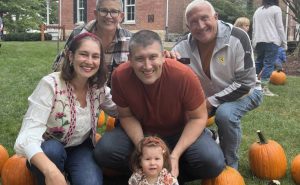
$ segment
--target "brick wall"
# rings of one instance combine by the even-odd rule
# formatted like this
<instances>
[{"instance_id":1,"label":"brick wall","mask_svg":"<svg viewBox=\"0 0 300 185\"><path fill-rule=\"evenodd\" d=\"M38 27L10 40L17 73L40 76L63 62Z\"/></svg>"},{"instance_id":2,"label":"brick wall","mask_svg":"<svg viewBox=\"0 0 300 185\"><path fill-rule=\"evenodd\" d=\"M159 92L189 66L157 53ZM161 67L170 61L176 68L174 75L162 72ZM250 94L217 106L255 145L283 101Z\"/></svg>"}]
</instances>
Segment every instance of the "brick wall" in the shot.
<instances>
[{"instance_id":1,"label":"brick wall","mask_svg":"<svg viewBox=\"0 0 300 185\"><path fill-rule=\"evenodd\" d=\"M87 18L88 22L91 20L95 19L94 12L94 11L96 7L96 0L87 0Z\"/></svg>"},{"instance_id":2,"label":"brick wall","mask_svg":"<svg viewBox=\"0 0 300 185\"><path fill-rule=\"evenodd\" d=\"M123 27L124 27L130 30L150 29L153 30L164 30L165 28L165 11L166 7L165 0L156 0L148 1L150 0L146 0L142 1L136 1L136 5L135 6L136 10L135 19L135 24L128 24L124 21ZM151 19L151 15L153 19L148 21L148 18Z\"/></svg>"},{"instance_id":3,"label":"brick wall","mask_svg":"<svg viewBox=\"0 0 300 185\"><path fill-rule=\"evenodd\" d=\"M176 1L176 3L174 3L174 0L169 0L169 19L168 23L169 27L169 32L172 33L178 33L183 32L183 15L185 10L184 1Z\"/></svg>"},{"instance_id":4,"label":"brick wall","mask_svg":"<svg viewBox=\"0 0 300 185\"><path fill-rule=\"evenodd\" d=\"M66 30L70 30L74 27L73 16L73 0L61 0L61 7L62 5L61 9L62 13L61 11L61 19L62 17L61 24L64 25L65 25Z\"/></svg>"}]
</instances>

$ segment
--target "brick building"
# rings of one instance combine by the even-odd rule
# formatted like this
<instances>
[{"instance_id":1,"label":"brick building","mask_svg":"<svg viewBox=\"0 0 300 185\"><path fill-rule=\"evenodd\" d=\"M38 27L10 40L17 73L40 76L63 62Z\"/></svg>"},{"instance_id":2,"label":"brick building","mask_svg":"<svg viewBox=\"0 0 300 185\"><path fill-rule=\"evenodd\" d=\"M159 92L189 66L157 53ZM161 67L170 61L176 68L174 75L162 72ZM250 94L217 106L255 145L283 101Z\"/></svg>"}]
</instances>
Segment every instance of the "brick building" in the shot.
<instances>
[{"instance_id":1,"label":"brick building","mask_svg":"<svg viewBox=\"0 0 300 185\"><path fill-rule=\"evenodd\" d=\"M123 22L122 27L126 28L134 32L141 29L150 29L159 33L162 38L168 37L170 39L187 31L184 20L184 14L185 8L189 2L193 0L136 0L123 0L124 6L125 17ZM61 12L60 17L60 25L65 25L67 35L69 34L76 24L91 21L94 17L93 11L95 8L96 0L61 0L60 3L61 7L60 8Z\"/></svg>"},{"instance_id":2,"label":"brick building","mask_svg":"<svg viewBox=\"0 0 300 185\"><path fill-rule=\"evenodd\" d=\"M187 31L184 18L184 12L187 4L193 0L122 0L124 5L125 18L121 26L134 32L141 29L150 29L159 33L162 38L165 39L173 40L179 35L181 35ZM87 22L95 18L93 12L95 8L96 0L60 0L60 25L65 25L67 35L69 34L76 24ZM289 19L286 19L285 13L287 9L285 4L280 0L280 5L283 11L283 20L286 27L287 25L288 40L295 40L295 35L297 26L294 20L289 15ZM261 5L261 0L253 0L253 4L255 8ZM288 20L288 24L285 24L286 20Z\"/></svg>"}]
</instances>

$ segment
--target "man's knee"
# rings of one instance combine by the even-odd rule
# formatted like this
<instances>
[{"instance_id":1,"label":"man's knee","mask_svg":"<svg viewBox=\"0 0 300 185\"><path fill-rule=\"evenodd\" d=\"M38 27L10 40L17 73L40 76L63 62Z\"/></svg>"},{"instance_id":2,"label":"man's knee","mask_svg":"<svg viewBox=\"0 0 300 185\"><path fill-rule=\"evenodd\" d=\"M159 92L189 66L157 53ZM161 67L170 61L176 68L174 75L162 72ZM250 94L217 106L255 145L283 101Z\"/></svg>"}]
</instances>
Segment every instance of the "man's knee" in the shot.
<instances>
[{"instance_id":1,"label":"man's knee","mask_svg":"<svg viewBox=\"0 0 300 185\"><path fill-rule=\"evenodd\" d=\"M113 145L110 143L104 141L106 140L99 139L101 140L97 143L93 153L95 159L100 166L102 162L108 159L108 156L112 153L113 149Z\"/></svg>"},{"instance_id":2,"label":"man's knee","mask_svg":"<svg viewBox=\"0 0 300 185\"><path fill-rule=\"evenodd\" d=\"M218 121L223 121L227 120L225 121L229 120L229 117L230 119L232 112L231 114L232 110L231 107L229 105L223 104L219 106L216 111L215 116L215 120Z\"/></svg>"},{"instance_id":3,"label":"man's knee","mask_svg":"<svg viewBox=\"0 0 300 185\"><path fill-rule=\"evenodd\" d=\"M223 154L221 154L223 155L218 158L212 159L215 161L209 160L211 161L207 161L207 178L212 178L216 177L222 172L226 165L225 162L225 158L224 160Z\"/></svg>"}]
</instances>

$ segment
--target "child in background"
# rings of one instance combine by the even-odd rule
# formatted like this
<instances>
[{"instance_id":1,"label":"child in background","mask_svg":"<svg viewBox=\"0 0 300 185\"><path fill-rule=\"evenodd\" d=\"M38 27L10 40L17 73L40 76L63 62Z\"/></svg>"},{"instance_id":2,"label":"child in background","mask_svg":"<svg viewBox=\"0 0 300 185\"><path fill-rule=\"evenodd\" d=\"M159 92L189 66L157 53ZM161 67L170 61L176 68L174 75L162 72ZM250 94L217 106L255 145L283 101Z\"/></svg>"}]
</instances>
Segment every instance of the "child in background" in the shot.
<instances>
[{"instance_id":1,"label":"child in background","mask_svg":"<svg viewBox=\"0 0 300 185\"><path fill-rule=\"evenodd\" d=\"M274 70L282 70L282 71L284 70L282 64L286 62L287 59L285 49L283 47L279 47L278 49L278 53L275 63Z\"/></svg>"},{"instance_id":2,"label":"child in background","mask_svg":"<svg viewBox=\"0 0 300 185\"><path fill-rule=\"evenodd\" d=\"M283 47L279 47L278 50L278 52L276 60L274 66L274 70L279 70L284 71L283 65L282 64L286 62L287 59L285 49ZM258 78L260 81L262 71L258 74Z\"/></svg>"},{"instance_id":3,"label":"child in background","mask_svg":"<svg viewBox=\"0 0 300 185\"><path fill-rule=\"evenodd\" d=\"M240 17L235 21L234 26L237 27L238 27L242 29L246 32L248 33L250 26L250 20L246 17Z\"/></svg>"},{"instance_id":4,"label":"child in background","mask_svg":"<svg viewBox=\"0 0 300 185\"><path fill-rule=\"evenodd\" d=\"M128 182L129 185L178 185L178 182L176 178L172 176L170 172L171 170L170 153L168 148L162 139L154 136L149 136L142 139L135 150L132 155L131 161L131 165L133 173Z\"/></svg>"}]
</instances>

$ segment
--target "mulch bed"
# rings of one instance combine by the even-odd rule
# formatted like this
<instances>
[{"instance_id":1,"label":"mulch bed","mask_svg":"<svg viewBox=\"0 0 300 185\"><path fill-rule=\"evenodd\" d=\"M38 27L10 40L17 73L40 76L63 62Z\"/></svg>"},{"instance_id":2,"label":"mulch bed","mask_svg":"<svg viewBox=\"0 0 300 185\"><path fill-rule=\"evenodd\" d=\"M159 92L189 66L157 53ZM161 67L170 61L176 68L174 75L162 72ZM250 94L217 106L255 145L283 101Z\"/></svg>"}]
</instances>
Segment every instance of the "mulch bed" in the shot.
<instances>
[{"instance_id":1,"label":"mulch bed","mask_svg":"<svg viewBox=\"0 0 300 185\"><path fill-rule=\"evenodd\" d=\"M288 55L287 60L283 65L284 71L285 71L287 75L292 76L300 76L300 58L298 57L296 57L292 55Z\"/></svg>"}]
</instances>

